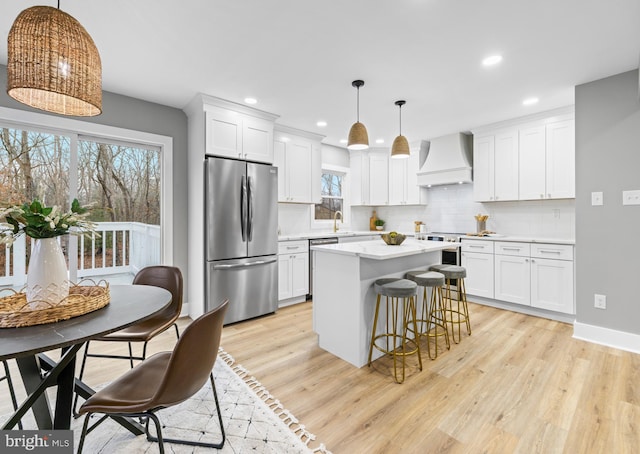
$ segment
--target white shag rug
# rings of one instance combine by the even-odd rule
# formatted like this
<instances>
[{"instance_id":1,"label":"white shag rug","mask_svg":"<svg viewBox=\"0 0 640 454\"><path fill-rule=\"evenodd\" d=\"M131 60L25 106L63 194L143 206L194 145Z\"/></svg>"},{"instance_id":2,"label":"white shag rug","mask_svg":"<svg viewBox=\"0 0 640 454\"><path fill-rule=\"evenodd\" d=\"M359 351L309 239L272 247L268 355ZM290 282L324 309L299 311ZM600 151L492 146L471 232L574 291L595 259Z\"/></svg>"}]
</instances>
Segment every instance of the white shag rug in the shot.
<instances>
[{"instance_id":1,"label":"white shag rug","mask_svg":"<svg viewBox=\"0 0 640 454\"><path fill-rule=\"evenodd\" d=\"M331 454L324 445L315 442L315 437L254 378L227 353L221 348L213 372L227 438L224 447L220 450L169 443L165 442L165 450L174 453L209 453L232 454L248 453L263 454L307 454L316 453ZM196 395L179 405L156 412L161 421L163 437L184 439L216 443L220 441L220 430L211 387L209 381ZM145 435L135 436L109 418L86 436L83 450L85 454L159 453L157 443L147 441ZM84 416L71 422L74 433L74 450L77 450ZM26 429L34 428L32 418L23 420ZM155 425L150 421L150 432L155 435ZM102 415L96 415L91 419L96 419Z\"/></svg>"}]
</instances>

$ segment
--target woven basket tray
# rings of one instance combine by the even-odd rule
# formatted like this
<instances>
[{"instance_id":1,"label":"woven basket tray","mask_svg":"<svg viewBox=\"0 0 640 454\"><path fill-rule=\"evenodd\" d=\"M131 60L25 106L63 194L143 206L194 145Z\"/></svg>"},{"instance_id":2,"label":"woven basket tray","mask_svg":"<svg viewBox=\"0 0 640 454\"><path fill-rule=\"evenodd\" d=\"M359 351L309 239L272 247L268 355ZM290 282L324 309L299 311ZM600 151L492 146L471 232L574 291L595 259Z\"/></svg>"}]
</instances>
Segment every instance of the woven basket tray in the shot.
<instances>
[{"instance_id":1,"label":"woven basket tray","mask_svg":"<svg viewBox=\"0 0 640 454\"><path fill-rule=\"evenodd\" d=\"M0 297L0 328L6 328L21 327L52 323L65 320L97 310L110 303L109 284L105 281L95 282L89 279L76 284L70 283L69 295L57 305L42 309L32 309L27 302L25 292L13 292L11 295ZM89 283L94 285L87 285Z\"/></svg>"}]
</instances>

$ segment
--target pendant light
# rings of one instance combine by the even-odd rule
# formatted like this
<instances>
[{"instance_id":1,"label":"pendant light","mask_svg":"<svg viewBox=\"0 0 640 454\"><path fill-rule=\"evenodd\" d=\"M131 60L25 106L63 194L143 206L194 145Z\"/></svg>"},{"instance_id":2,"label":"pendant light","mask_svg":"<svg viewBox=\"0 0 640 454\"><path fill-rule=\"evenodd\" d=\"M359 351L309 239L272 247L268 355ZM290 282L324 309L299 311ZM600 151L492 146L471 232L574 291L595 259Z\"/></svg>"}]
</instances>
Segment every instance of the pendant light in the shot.
<instances>
[{"instance_id":1,"label":"pendant light","mask_svg":"<svg viewBox=\"0 0 640 454\"><path fill-rule=\"evenodd\" d=\"M352 125L349 133L347 149L352 150L364 150L369 148L368 134L365 126L359 120L359 88L364 85L364 81L360 80L356 80L352 82L352 86L357 88L357 122Z\"/></svg>"},{"instance_id":2,"label":"pendant light","mask_svg":"<svg viewBox=\"0 0 640 454\"><path fill-rule=\"evenodd\" d=\"M410 154L409 144L406 137L402 135L401 128L401 110L402 106L407 102L403 100L399 100L394 103L399 107L399 124L400 128L399 130L400 134L395 139L392 146L391 153L391 158L408 158Z\"/></svg>"},{"instance_id":3,"label":"pendant light","mask_svg":"<svg viewBox=\"0 0 640 454\"><path fill-rule=\"evenodd\" d=\"M102 82L101 60L97 49L91 37L79 22L71 16L60 10L58 1L58 8L47 6L34 6L22 11L15 20L8 35L7 93L17 101L38 109L63 115L82 116L95 116L102 112Z\"/></svg>"}]
</instances>

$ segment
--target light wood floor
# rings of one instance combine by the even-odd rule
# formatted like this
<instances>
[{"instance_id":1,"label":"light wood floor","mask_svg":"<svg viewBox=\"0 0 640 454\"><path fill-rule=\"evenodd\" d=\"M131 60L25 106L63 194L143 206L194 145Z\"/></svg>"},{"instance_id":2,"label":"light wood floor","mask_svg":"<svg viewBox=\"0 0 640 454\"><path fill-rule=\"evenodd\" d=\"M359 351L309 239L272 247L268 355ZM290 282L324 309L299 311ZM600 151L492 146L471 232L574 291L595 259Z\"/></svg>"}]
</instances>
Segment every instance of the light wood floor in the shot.
<instances>
[{"instance_id":1,"label":"light wood floor","mask_svg":"<svg viewBox=\"0 0 640 454\"><path fill-rule=\"evenodd\" d=\"M572 327L566 324L478 305L470 304L473 333L432 361L424 357L424 370L418 371L414 356L407 360L411 364L405 384L396 384L389 373L390 362L383 358L374 363L374 367L357 369L317 347L317 337L312 330L310 302L279 309L277 314L225 327L221 346L253 375L333 453L640 453L640 356L572 339ZM88 384L98 384L114 378L127 369L126 361L92 359L86 379ZM170 349L176 338L170 331L151 342L150 351ZM3 382L0 386L0 412L9 411L7 388ZM114 346L102 343L99 350L114 350Z\"/></svg>"}]
</instances>

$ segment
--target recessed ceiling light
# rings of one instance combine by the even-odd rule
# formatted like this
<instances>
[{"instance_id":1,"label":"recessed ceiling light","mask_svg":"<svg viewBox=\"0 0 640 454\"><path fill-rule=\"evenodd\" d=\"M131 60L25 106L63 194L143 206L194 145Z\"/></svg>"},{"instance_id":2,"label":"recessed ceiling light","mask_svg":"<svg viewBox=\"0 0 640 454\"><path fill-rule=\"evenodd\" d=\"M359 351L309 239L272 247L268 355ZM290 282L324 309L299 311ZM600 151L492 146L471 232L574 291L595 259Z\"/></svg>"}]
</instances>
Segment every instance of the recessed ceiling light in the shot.
<instances>
[{"instance_id":1,"label":"recessed ceiling light","mask_svg":"<svg viewBox=\"0 0 640 454\"><path fill-rule=\"evenodd\" d=\"M341 139L340 142L341 143L345 144L349 142L348 141L347 139Z\"/></svg>"},{"instance_id":2,"label":"recessed ceiling light","mask_svg":"<svg viewBox=\"0 0 640 454\"><path fill-rule=\"evenodd\" d=\"M524 100L522 103L525 106L529 106L538 103L539 99L536 97L532 97Z\"/></svg>"},{"instance_id":3,"label":"recessed ceiling light","mask_svg":"<svg viewBox=\"0 0 640 454\"><path fill-rule=\"evenodd\" d=\"M380 138L378 140L377 138L375 142L378 144L380 144L384 143L384 139Z\"/></svg>"},{"instance_id":4,"label":"recessed ceiling light","mask_svg":"<svg viewBox=\"0 0 640 454\"><path fill-rule=\"evenodd\" d=\"M249 97L248 97L244 99L244 101L246 104L250 104L252 105L257 103L257 99Z\"/></svg>"},{"instance_id":5,"label":"recessed ceiling light","mask_svg":"<svg viewBox=\"0 0 640 454\"><path fill-rule=\"evenodd\" d=\"M482 62L483 66L492 66L497 64L501 62L503 58L501 55L495 55L485 58Z\"/></svg>"},{"instance_id":6,"label":"recessed ceiling light","mask_svg":"<svg viewBox=\"0 0 640 454\"><path fill-rule=\"evenodd\" d=\"M325 127L327 126L327 122L325 121L319 121L316 123L318 127Z\"/></svg>"}]
</instances>

